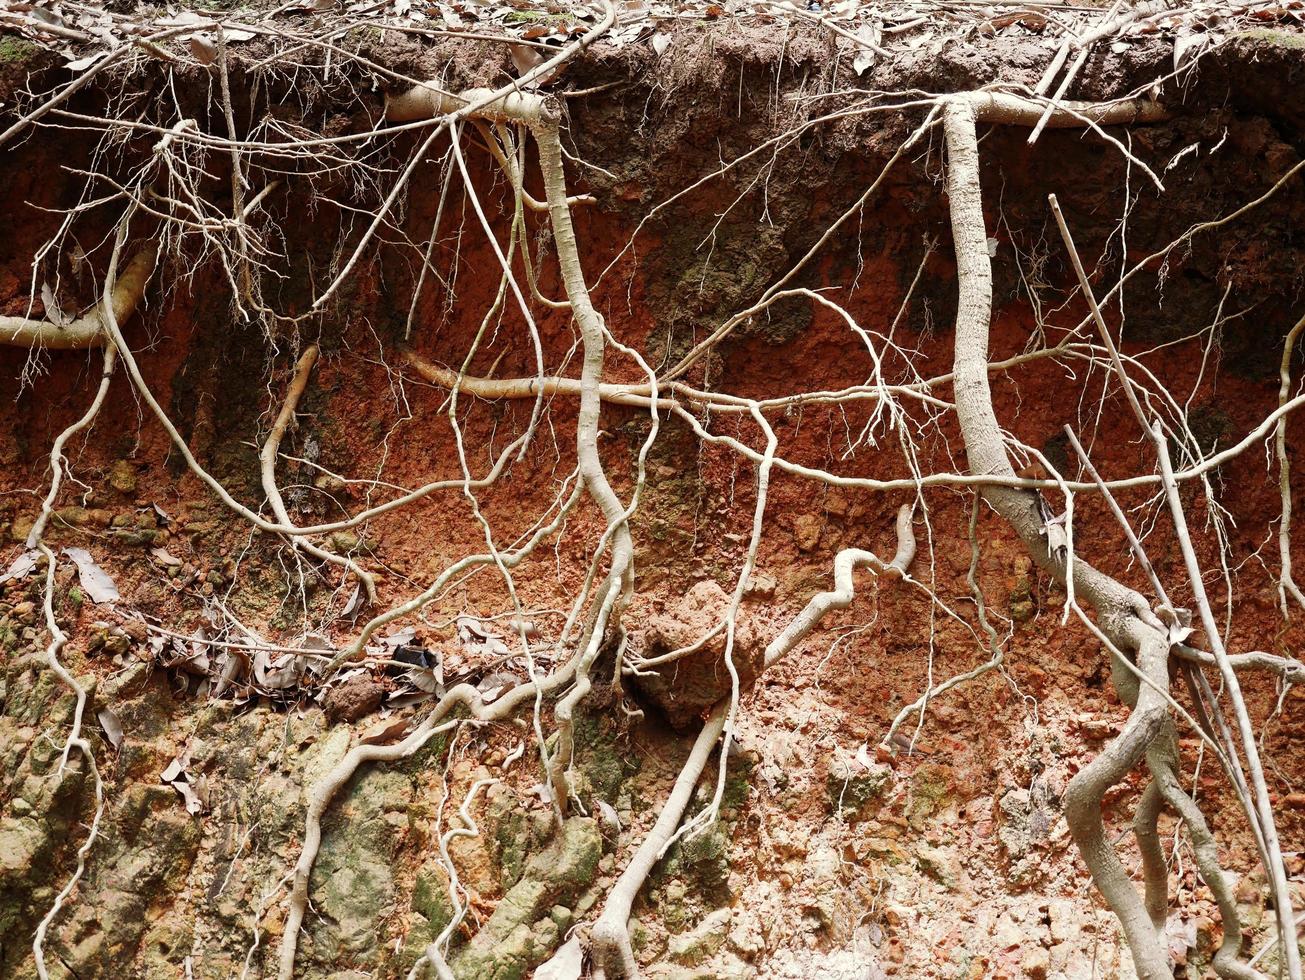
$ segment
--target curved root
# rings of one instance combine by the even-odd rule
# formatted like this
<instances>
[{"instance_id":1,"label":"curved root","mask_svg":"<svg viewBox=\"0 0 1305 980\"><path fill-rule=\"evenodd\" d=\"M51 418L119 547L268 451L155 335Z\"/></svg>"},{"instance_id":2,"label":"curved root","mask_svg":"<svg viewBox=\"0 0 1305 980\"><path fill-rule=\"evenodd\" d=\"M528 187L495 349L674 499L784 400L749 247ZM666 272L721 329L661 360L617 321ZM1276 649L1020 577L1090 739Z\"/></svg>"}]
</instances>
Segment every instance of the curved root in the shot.
<instances>
[{"instance_id":1,"label":"curved root","mask_svg":"<svg viewBox=\"0 0 1305 980\"><path fill-rule=\"evenodd\" d=\"M105 803L102 779L90 744L81 734L87 699L87 692L61 662L59 656L68 639L59 625L53 607L55 588L56 556L42 538L61 488L64 474L64 447L71 438L93 422L103 405L117 362L114 347L105 350L100 383L87 411L55 438L50 455L51 485L27 540L27 548L40 550L46 561L43 607L46 626L51 638L46 654L47 665L74 694L75 702L72 724L64 746L56 777L61 779L67 767L71 751L75 748L85 761L94 781L96 807L87 838L77 852L76 868L38 925L33 939L32 950L40 980L47 980L48 975L44 959L44 942L48 930L84 873L86 859L97 838ZM119 229L106 278L105 316L112 322L119 295L115 281L117 264L125 232L125 218ZM139 284L142 291L149 275L145 273Z\"/></svg>"},{"instance_id":2,"label":"curved root","mask_svg":"<svg viewBox=\"0 0 1305 980\"><path fill-rule=\"evenodd\" d=\"M729 713L728 698L716 706L701 730L687 759L652 829L641 843L624 871L611 889L602 913L591 929L591 952L596 980L636 980L639 974L632 948L628 926L633 903L666 844L674 834L712 752L724 729Z\"/></svg>"},{"instance_id":3,"label":"curved root","mask_svg":"<svg viewBox=\"0 0 1305 980\"><path fill-rule=\"evenodd\" d=\"M297 406L319 355L318 344L312 344L305 349L298 362L281 410L272 427L260 453L260 472L263 489L277 521L286 526L294 526L276 482L276 466L281 442L294 417ZM343 567L357 578L364 588L368 601L374 605L377 599L375 577L350 557L332 552L318 546L305 538L291 534L288 538L292 547L305 552L323 561Z\"/></svg>"}]
</instances>

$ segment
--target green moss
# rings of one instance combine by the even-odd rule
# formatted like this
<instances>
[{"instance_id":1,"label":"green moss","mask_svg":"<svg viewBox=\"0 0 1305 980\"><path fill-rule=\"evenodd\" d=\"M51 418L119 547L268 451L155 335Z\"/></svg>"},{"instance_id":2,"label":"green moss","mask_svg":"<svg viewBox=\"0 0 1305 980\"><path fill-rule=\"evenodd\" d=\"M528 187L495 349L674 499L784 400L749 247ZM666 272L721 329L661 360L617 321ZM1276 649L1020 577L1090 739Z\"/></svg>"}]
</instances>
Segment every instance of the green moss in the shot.
<instances>
[{"instance_id":1,"label":"green moss","mask_svg":"<svg viewBox=\"0 0 1305 980\"><path fill-rule=\"evenodd\" d=\"M678 911L674 897L678 889L676 879L688 884L692 890L714 900L728 897L724 894L730 870L728 857L729 839L719 823L700 835L677 842L655 873L656 877L668 882L665 894L666 906L662 910L663 920L673 932L684 925L675 923L689 914L689 910Z\"/></svg>"},{"instance_id":2,"label":"green moss","mask_svg":"<svg viewBox=\"0 0 1305 980\"><path fill-rule=\"evenodd\" d=\"M620 750L615 743L616 734L606 729L599 717L591 714L581 714L576 717L574 727L575 749L578 769L584 777L589 795L609 803L616 799L625 780L639 771L641 760Z\"/></svg>"},{"instance_id":3,"label":"green moss","mask_svg":"<svg viewBox=\"0 0 1305 980\"><path fill-rule=\"evenodd\" d=\"M928 819L944 807L953 794L954 782L950 768L942 765L932 763L921 766L912 777L910 799L906 808L906 815L912 826L919 828Z\"/></svg>"},{"instance_id":4,"label":"green moss","mask_svg":"<svg viewBox=\"0 0 1305 980\"><path fill-rule=\"evenodd\" d=\"M564 824L560 835L553 845L530 860L522 878L501 900L490 919L454 959L455 975L493 980L519 980L533 967L545 959L560 938L557 909L570 907L593 880L602 851L602 841L594 821L582 818L572 818Z\"/></svg>"},{"instance_id":5,"label":"green moss","mask_svg":"<svg viewBox=\"0 0 1305 980\"><path fill-rule=\"evenodd\" d=\"M826 788L831 807L847 819L854 821L872 816L882 801L889 779L889 773L885 770L860 773L850 776L832 770L827 779Z\"/></svg>"},{"instance_id":6,"label":"green moss","mask_svg":"<svg viewBox=\"0 0 1305 980\"><path fill-rule=\"evenodd\" d=\"M750 792L752 771L756 760L748 756L738 754L730 759L723 791L721 806L723 810L737 810L745 803Z\"/></svg>"},{"instance_id":7,"label":"green moss","mask_svg":"<svg viewBox=\"0 0 1305 980\"><path fill-rule=\"evenodd\" d=\"M505 793L492 801L489 807L488 822L494 829L490 839L494 858L499 870L500 882L508 889L519 881L524 870L532 842L529 823L525 814L512 795Z\"/></svg>"},{"instance_id":8,"label":"green moss","mask_svg":"<svg viewBox=\"0 0 1305 980\"><path fill-rule=\"evenodd\" d=\"M40 50L37 46L23 38L11 35L0 37L0 65L15 65L24 63L35 55Z\"/></svg>"},{"instance_id":9,"label":"green moss","mask_svg":"<svg viewBox=\"0 0 1305 980\"><path fill-rule=\"evenodd\" d=\"M449 900L446 882L436 871L423 871L418 874L413 889L411 903L414 910L422 915L428 935L424 941L429 942L438 936L452 919L453 911Z\"/></svg>"},{"instance_id":10,"label":"green moss","mask_svg":"<svg viewBox=\"0 0 1305 980\"><path fill-rule=\"evenodd\" d=\"M1305 35L1268 28L1258 28L1233 34L1233 40L1243 40L1250 43L1267 45L1296 50L1305 50Z\"/></svg>"}]
</instances>

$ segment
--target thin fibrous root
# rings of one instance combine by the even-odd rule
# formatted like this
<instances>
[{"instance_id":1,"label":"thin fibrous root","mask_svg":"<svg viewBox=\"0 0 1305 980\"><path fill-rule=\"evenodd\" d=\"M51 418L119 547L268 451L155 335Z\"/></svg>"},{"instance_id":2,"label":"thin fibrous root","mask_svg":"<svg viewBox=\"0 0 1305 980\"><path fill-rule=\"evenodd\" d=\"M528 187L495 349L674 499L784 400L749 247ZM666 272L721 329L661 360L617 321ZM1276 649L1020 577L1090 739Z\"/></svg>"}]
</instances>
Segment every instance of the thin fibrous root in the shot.
<instances>
[{"instance_id":1,"label":"thin fibrous root","mask_svg":"<svg viewBox=\"0 0 1305 980\"><path fill-rule=\"evenodd\" d=\"M67 641L67 636L59 626L54 610L56 555L42 538L61 488L65 471L63 450L69 440L92 423L103 405L116 365L116 351L111 346L105 351L101 379L87 412L56 436L50 453L51 485L27 541L27 548L39 550L46 562L43 603L43 610L50 641L45 657L49 668L74 695L75 701L70 731L66 739L56 777L62 779L68 764L71 751L75 748L83 759L93 778L96 806L87 837L77 852L76 868L39 923L34 935L32 948L38 975L43 980L48 977L43 948L47 932L84 873L86 859L97 838L105 804L102 779L90 744L81 733L88 693L58 658ZM114 280L122 236L121 228L106 278L106 294L114 294Z\"/></svg>"}]
</instances>

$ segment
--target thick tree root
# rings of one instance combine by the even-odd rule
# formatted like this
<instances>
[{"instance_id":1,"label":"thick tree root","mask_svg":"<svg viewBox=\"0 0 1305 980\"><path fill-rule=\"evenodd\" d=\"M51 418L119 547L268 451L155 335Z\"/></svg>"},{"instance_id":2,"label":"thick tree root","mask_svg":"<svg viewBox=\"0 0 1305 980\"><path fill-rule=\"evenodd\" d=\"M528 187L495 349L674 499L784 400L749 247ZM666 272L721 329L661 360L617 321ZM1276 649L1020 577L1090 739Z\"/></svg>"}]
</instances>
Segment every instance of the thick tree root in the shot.
<instances>
[{"instance_id":1,"label":"thick tree root","mask_svg":"<svg viewBox=\"0 0 1305 980\"><path fill-rule=\"evenodd\" d=\"M67 323L0 315L0 343L25 348L68 350L104 346L109 340L104 318L104 305L110 305L115 321L121 322L129 318L140 304L157 264L157 249L152 245L137 253L128 263L104 298L85 314Z\"/></svg>"},{"instance_id":2,"label":"thick tree root","mask_svg":"<svg viewBox=\"0 0 1305 980\"><path fill-rule=\"evenodd\" d=\"M1168 723L1169 636L1141 596L1079 559L1069 568L1067 551L1050 547L1041 502L1033 492L991 485L982 492L993 508L1011 524L1038 564L1063 583L1071 574L1074 593L1096 609L1102 633L1126 656L1132 656L1145 682L1120 693L1135 704L1123 731L1102 753L1072 779L1065 793L1065 816L1072 835L1098 887L1119 919L1141 980L1169 980L1168 953L1146 904L1133 886L1105 832L1101 811L1103 795L1139 763ZM944 125L949 158L948 185L959 286L955 347L955 390L957 413L972 473L1004 476L1014 474L992 404L987 369L992 280L980 190L976 121L1027 122L1023 114L984 95L951 99L944 113ZM1097 122L1121 121L1101 114ZM1146 800L1148 811L1155 808L1154 796ZM1152 886L1152 907L1159 900Z\"/></svg>"}]
</instances>

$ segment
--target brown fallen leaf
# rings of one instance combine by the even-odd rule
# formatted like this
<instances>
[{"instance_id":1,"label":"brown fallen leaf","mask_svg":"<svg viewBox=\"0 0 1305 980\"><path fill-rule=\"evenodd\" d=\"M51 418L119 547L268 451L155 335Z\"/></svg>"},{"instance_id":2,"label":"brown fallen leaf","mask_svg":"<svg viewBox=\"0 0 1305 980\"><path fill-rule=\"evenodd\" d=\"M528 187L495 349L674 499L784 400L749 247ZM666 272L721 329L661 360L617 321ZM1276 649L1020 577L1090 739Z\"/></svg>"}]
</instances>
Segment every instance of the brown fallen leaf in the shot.
<instances>
[{"instance_id":1,"label":"brown fallen leaf","mask_svg":"<svg viewBox=\"0 0 1305 980\"><path fill-rule=\"evenodd\" d=\"M400 718L381 723L372 727L360 737L359 742L364 745L380 745L389 744L399 741L405 734L409 724L409 718Z\"/></svg>"},{"instance_id":2,"label":"brown fallen leaf","mask_svg":"<svg viewBox=\"0 0 1305 980\"><path fill-rule=\"evenodd\" d=\"M97 714L97 718L106 737L115 750L120 748L124 739L124 732L119 718L112 709L107 707L100 710Z\"/></svg>"}]
</instances>

